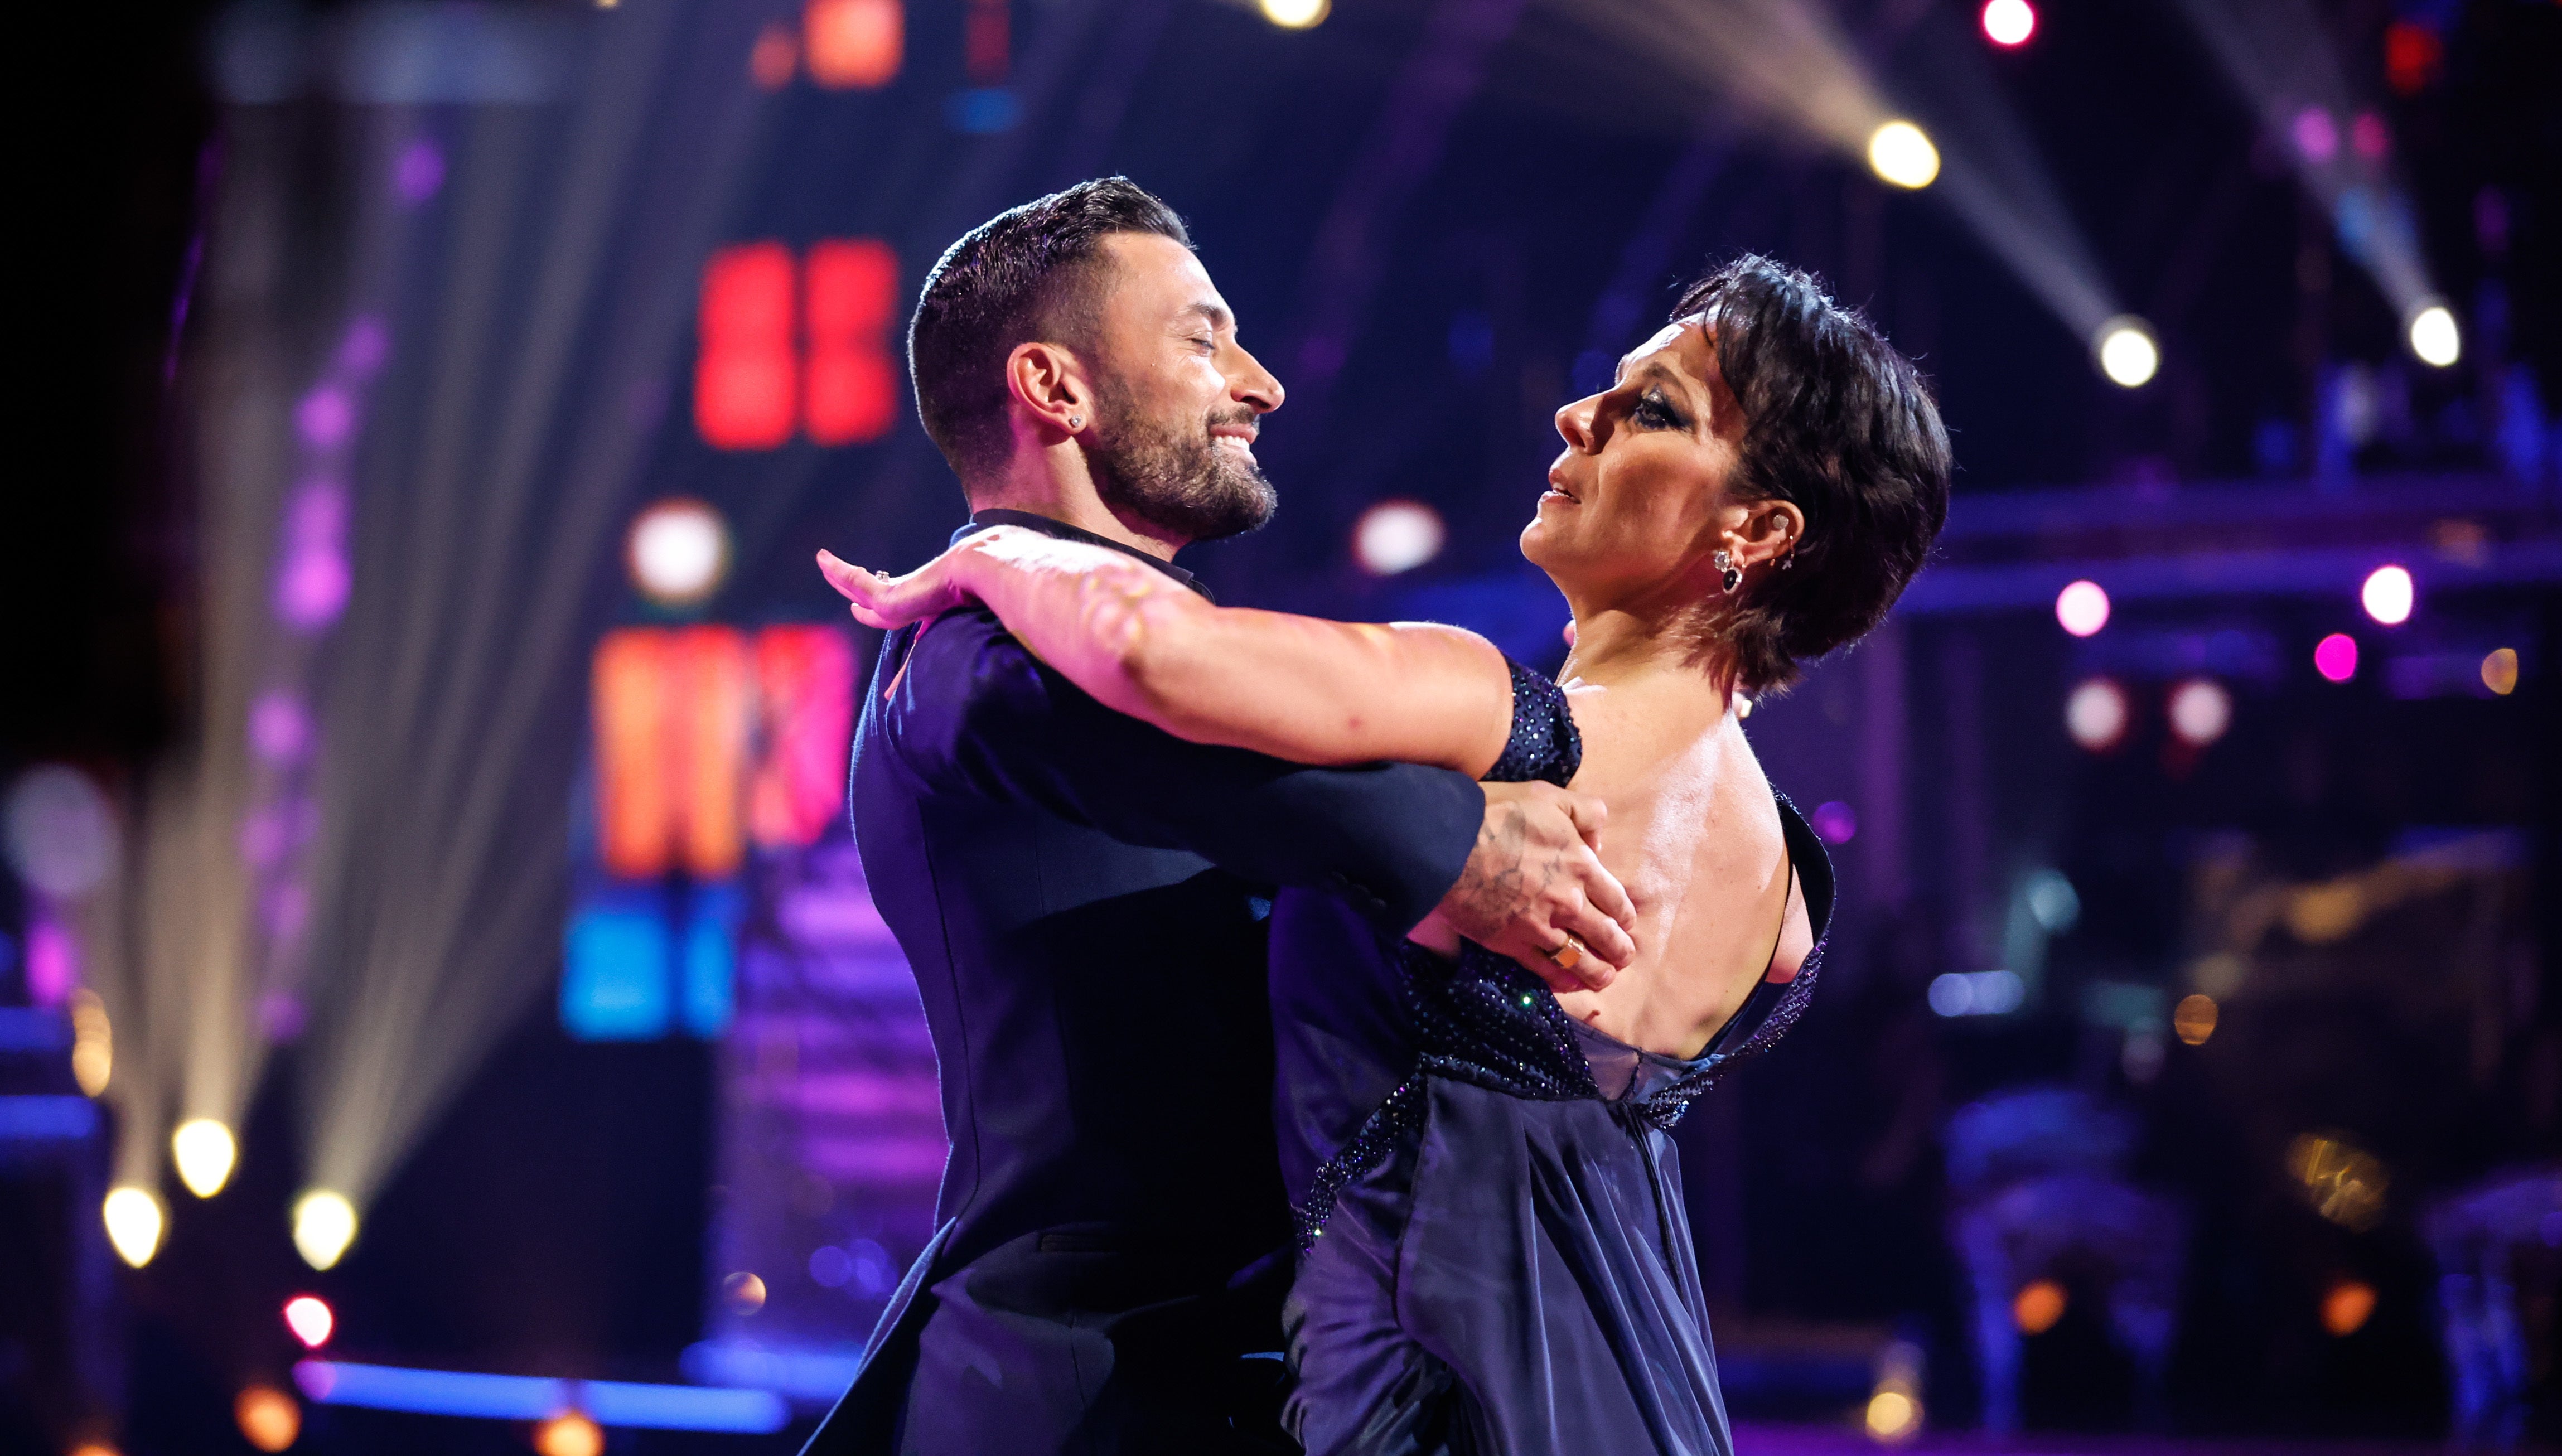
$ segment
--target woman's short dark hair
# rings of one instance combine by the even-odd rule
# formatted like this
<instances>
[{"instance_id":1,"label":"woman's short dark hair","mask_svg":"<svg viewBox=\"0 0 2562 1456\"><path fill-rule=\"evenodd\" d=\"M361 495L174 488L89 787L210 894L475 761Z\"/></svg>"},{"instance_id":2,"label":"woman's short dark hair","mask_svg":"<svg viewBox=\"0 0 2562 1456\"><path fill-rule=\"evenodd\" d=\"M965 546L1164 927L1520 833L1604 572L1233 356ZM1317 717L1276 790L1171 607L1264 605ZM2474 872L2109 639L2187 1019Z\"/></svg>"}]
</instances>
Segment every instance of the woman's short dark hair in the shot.
<instances>
[{"instance_id":1,"label":"woman's short dark hair","mask_svg":"<svg viewBox=\"0 0 2562 1456\"><path fill-rule=\"evenodd\" d=\"M1809 273L1747 255L1714 271L1684 289L1673 319L1705 317L1721 372L1746 419L1736 489L1743 498L1790 500L1806 517L1790 570L1757 570L1718 629L1737 650L1738 682L1755 693L1781 690L1801 676L1803 664L1856 639L1879 624L1922 565L1946 516L1952 458L1937 408L1922 375L1860 313L1837 305Z\"/></svg>"},{"instance_id":2,"label":"woman's short dark hair","mask_svg":"<svg viewBox=\"0 0 2562 1456\"><path fill-rule=\"evenodd\" d=\"M929 435L963 478L1000 468L1010 451L1004 363L1017 344L1038 339L1085 347L1096 334L1104 281L1103 240L1114 234L1155 234L1191 247L1184 222L1166 203L1122 176L1078 184L1000 214L955 242L928 273L909 329L908 348L920 416Z\"/></svg>"}]
</instances>

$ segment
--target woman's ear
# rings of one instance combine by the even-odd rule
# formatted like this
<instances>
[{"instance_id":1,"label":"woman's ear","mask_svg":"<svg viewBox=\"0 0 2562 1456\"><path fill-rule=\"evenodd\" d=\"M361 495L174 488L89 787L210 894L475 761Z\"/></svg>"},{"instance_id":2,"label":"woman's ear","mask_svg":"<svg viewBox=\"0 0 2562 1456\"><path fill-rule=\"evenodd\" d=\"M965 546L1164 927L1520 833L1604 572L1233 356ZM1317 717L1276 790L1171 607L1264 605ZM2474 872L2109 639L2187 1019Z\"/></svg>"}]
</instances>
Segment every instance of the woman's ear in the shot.
<instances>
[{"instance_id":1,"label":"woman's ear","mask_svg":"<svg viewBox=\"0 0 2562 1456\"><path fill-rule=\"evenodd\" d=\"M1778 563L1794 551L1803 538L1806 519L1797 505L1784 499L1753 502L1748 517L1739 531L1729 533L1729 549L1738 567Z\"/></svg>"},{"instance_id":2,"label":"woman's ear","mask_svg":"<svg viewBox=\"0 0 2562 1456\"><path fill-rule=\"evenodd\" d=\"M1077 436L1094 420L1093 395L1082 361L1071 351L1053 342L1031 341L1016 345L1006 360L1006 380L1014 405L1030 417L1046 446Z\"/></svg>"}]
</instances>

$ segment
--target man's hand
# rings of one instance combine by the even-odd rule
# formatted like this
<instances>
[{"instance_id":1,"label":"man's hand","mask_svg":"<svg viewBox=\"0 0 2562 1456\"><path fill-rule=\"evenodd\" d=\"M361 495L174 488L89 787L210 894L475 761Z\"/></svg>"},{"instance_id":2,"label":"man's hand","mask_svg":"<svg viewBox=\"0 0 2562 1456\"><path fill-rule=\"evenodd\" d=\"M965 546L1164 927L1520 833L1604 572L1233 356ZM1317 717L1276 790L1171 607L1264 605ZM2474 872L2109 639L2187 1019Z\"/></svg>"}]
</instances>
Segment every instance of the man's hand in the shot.
<instances>
[{"instance_id":1,"label":"man's hand","mask_svg":"<svg viewBox=\"0 0 2562 1456\"><path fill-rule=\"evenodd\" d=\"M1536 782L1519 784L1485 784L1486 813L1475 847L1459 879L1439 904L1438 915L1464 936L1517 961L1559 992L1600 989L1633 959L1635 948L1627 932L1636 917L1628 895L1595 854L1606 813L1600 801ZM1546 953L1563 946L1570 931L1586 949L1571 970L1561 970Z\"/></svg>"}]
</instances>

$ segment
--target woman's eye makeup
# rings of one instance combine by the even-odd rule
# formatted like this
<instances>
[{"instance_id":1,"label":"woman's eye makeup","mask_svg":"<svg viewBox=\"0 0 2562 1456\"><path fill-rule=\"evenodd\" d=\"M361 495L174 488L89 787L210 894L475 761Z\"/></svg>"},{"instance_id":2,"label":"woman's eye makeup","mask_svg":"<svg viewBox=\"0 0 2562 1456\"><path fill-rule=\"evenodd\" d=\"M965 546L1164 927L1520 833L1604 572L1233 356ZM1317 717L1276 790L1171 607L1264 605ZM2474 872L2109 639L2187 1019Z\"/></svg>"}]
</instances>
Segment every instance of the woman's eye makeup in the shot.
<instances>
[{"instance_id":1,"label":"woman's eye makeup","mask_svg":"<svg viewBox=\"0 0 2562 1456\"><path fill-rule=\"evenodd\" d=\"M1686 422L1659 390L1649 390L1631 408L1629 418L1650 429L1686 429Z\"/></svg>"}]
</instances>

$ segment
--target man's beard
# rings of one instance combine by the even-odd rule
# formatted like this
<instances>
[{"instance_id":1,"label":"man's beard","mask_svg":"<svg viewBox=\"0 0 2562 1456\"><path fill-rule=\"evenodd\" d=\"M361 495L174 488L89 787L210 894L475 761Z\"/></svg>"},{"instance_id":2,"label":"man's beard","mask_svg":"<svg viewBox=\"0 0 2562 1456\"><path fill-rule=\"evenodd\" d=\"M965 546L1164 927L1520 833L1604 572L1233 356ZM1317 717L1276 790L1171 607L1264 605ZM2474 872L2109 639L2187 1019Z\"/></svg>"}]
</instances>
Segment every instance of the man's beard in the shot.
<instances>
[{"instance_id":1,"label":"man's beard","mask_svg":"<svg viewBox=\"0 0 2562 1456\"><path fill-rule=\"evenodd\" d=\"M1255 417L1249 410L1203 420L1188 431L1151 422L1127 391L1107 381L1098 389L1098 430L1087 455L1099 497L1106 505L1189 541L1215 540L1242 534L1266 524L1277 507L1277 493L1253 460L1216 445L1208 432L1219 425L1250 425Z\"/></svg>"}]
</instances>

